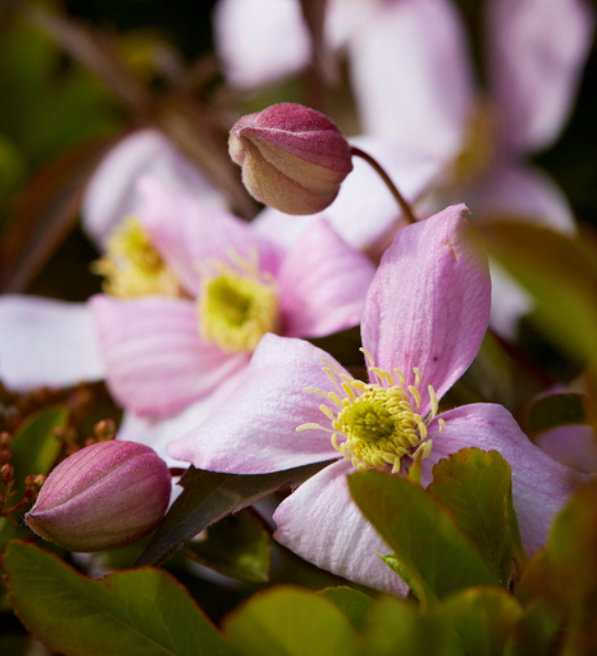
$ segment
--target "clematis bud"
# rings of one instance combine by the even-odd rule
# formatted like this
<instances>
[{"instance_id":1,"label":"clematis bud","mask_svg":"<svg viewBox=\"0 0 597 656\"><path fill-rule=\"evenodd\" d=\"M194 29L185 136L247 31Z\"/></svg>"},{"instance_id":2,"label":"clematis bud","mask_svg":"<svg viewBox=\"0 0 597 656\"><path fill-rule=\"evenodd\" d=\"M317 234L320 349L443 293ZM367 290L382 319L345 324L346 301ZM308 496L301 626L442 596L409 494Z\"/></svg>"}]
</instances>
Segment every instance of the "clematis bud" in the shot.
<instances>
[{"instance_id":1,"label":"clematis bud","mask_svg":"<svg viewBox=\"0 0 597 656\"><path fill-rule=\"evenodd\" d=\"M242 177L245 187L257 200L289 214L310 214L323 210L334 200L345 177L352 170L351 147L335 124L324 114L299 104L283 103L271 106L260 112L244 116L235 123L230 132L229 141L229 152L233 161L242 167Z\"/></svg>"},{"instance_id":2,"label":"clematis bud","mask_svg":"<svg viewBox=\"0 0 597 656\"><path fill-rule=\"evenodd\" d=\"M169 502L171 487L171 478L167 465L151 448L137 443L112 440L94 444L76 452L58 465L47 478L32 509L25 517L25 521L36 534L72 551L93 551L125 545L149 533L163 517Z\"/></svg>"}]
</instances>

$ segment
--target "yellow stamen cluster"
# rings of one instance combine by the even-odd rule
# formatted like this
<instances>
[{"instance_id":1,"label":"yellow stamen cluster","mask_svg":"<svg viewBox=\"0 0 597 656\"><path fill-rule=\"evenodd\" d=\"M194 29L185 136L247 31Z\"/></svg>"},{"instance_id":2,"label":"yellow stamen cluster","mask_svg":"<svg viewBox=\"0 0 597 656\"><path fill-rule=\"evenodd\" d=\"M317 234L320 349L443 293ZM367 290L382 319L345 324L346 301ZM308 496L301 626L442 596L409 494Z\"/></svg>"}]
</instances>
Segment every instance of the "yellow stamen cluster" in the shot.
<instances>
[{"instance_id":1,"label":"yellow stamen cluster","mask_svg":"<svg viewBox=\"0 0 597 656\"><path fill-rule=\"evenodd\" d=\"M425 417L420 416L421 397L418 388L420 381L419 371L414 368L415 384L406 386L404 374L396 369L392 372L373 366L371 356L366 354L370 362L369 370L374 382L367 383L350 377L328 364L323 369L338 391L326 392L310 388L309 390L322 396L333 406L322 404L319 408L330 422L331 427L315 424L300 425L297 430L320 429L331 433L331 444L359 470L373 468L384 469L390 466L392 473L399 472L406 458L409 463L416 463L431 454L433 435L429 435L427 425L437 415L438 401L432 386L427 387L430 400L430 409ZM438 419L438 432L443 431L443 421Z\"/></svg>"},{"instance_id":2,"label":"yellow stamen cluster","mask_svg":"<svg viewBox=\"0 0 597 656\"><path fill-rule=\"evenodd\" d=\"M251 259L244 259L234 254L229 255L233 266L220 261L212 262L205 268L198 303L198 310L202 335L205 340L229 352L246 351L253 351L261 338L267 332L276 332L279 323L278 296L275 281L271 276L259 270L257 254L253 253Z\"/></svg>"},{"instance_id":3,"label":"yellow stamen cluster","mask_svg":"<svg viewBox=\"0 0 597 656\"><path fill-rule=\"evenodd\" d=\"M93 271L105 277L103 288L106 293L119 297L134 297L155 294L174 296L179 295L180 289L176 278L149 241L138 219L133 216L128 216L115 228L106 243L106 254L93 264Z\"/></svg>"}]
</instances>

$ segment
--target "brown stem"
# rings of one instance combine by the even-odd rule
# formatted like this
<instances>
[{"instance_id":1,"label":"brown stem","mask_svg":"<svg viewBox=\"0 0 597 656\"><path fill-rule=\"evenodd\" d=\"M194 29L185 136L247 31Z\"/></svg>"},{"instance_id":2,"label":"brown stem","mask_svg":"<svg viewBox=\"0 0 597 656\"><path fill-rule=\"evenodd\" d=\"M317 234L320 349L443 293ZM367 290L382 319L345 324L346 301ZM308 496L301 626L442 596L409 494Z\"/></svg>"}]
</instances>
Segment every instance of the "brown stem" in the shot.
<instances>
[{"instance_id":1,"label":"brown stem","mask_svg":"<svg viewBox=\"0 0 597 656\"><path fill-rule=\"evenodd\" d=\"M369 154L357 147L351 145L351 155L360 157L369 163L372 167L382 179L396 200L402 211L404 217L410 223L415 223L417 220L410 205L402 195L383 167Z\"/></svg>"}]
</instances>

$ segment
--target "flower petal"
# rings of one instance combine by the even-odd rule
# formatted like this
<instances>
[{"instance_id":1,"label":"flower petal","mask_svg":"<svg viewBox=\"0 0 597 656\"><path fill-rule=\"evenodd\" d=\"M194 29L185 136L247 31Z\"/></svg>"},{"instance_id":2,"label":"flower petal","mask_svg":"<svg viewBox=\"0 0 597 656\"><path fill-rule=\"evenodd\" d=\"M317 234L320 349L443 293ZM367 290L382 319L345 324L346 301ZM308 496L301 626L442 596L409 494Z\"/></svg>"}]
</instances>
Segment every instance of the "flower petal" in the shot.
<instances>
[{"instance_id":1,"label":"flower petal","mask_svg":"<svg viewBox=\"0 0 597 656\"><path fill-rule=\"evenodd\" d=\"M181 190L185 190L201 198L204 205L223 206L223 199L193 164L177 151L171 143L157 130L145 129L134 133L124 139L108 152L94 173L87 188L83 202L83 226L96 241L101 246L112 229L127 215L137 213L139 200L135 183L142 175L149 174Z\"/></svg>"},{"instance_id":2,"label":"flower petal","mask_svg":"<svg viewBox=\"0 0 597 656\"><path fill-rule=\"evenodd\" d=\"M99 331L101 348L106 362L108 386L113 394L126 409L145 417L161 418L173 415L194 401L211 393L228 377L246 365L248 357L245 353L230 354L203 342L200 336L195 304L187 300L157 297L145 297L127 300L98 295L90 300Z\"/></svg>"},{"instance_id":3,"label":"flower petal","mask_svg":"<svg viewBox=\"0 0 597 656\"><path fill-rule=\"evenodd\" d=\"M230 261L230 254L234 253L244 258L259 257L259 270L275 273L279 265L280 254L277 248L254 231L249 224L224 211L209 205L203 205L200 200L175 188L166 185L156 178L146 177L139 182L140 200L140 219L152 243L185 287L189 293L196 296L201 275L200 267L208 265L213 260Z\"/></svg>"},{"instance_id":4,"label":"flower petal","mask_svg":"<svg viewBox=\"0 0 597 656\"><path fill-rule=\"evenodd\" d=\"M428 219L401 229L384 256L369 291L362 324L363 345L373 356L377 366L391 371L396 368L402 371L408 384L414 383L413 369L418 368L421 374L422 414L428 410L426 386L432 384L439 398L467 369L477 352L487 327L490 304L490 282L486 262L470 247L465 234L467 220L463 219L464 205L452 206Z\"/></svg>"},{"instance_id":5,"label":"flower petal","mask_svg":"<svg viewBox=\"0 0 597 656\"><path fill-rule=\"evenodd\" d=\"M299 218L268 208L261 212L253 226L262 234L288 248L293 244L301 233L306 222L325 217L340 236L352 247L363 250L376 246L398 223L401 213L395 199L369 164L359 157L353 157L353 169L344 182L337 197L327 209L320 213ZM400 147L390 140L372 137L360 136L350 138L350 143L365 151L377 160L396 183L405 199L412 202L419 198L439 172L443 161Z\"/></svg>"},{"instance_id":6,"label":"flower petal","mask_svg":"<svg viewBox=\"0 0 597 656\"><path fill-rule=\"evenodd\" d=\"M278 0L274 2L263 0L220 0L216 4L214 16L214 29L218 54L222 61L229 82L235 86L251 88L273 82L285 76L296 72L308 64L310 55L310 42L308 33L301 14L300 4L294 0Z\"/></svg>"},{"instance_id":7,"label":"flower petal","mask_svg":"<svg viewBox=\"0 0 597 656\"><path fill-rule=\"evenodd\" d=\"M402 0L391 2L377 2L369 13L368 20L362 22L349 45L349 50L354 90L363 120L364 132L396 139L404 146L449 160L460 149L473 101L473 82L463 27L452 4L443 0Z\"/></svg>"},{"instance_id":8,"label":"flower petal","mask_svg":"<svg viewBox=\"0 0 597 656\"><path fill-rule=\"evenodd\" d=\"M489 0L487 8L487 17L490 69L490 81L492 96L498 106L500 142L510 151L534 151L547 146L556 138L572 106L580 78L582 68L590 49L594 18L588 3L581 0L534 0L523 2L516 0Z\"/></svg>"},{"instance_id":9,"label":"flower petal","mask_svg":"<svg viewBox=\"0 0 597 656\"><path fill-rule=\"evenodd\" d=\"M360 322L366 293L376 270L370 260L346 244L324 219L320 218L309 226L284 259L278 275L280 306L283 318L283 333L288 336L323 336L356 325Z\"/></svg>"},{"instance_id":10,"label":"flower petal","mask_svg":"<svg viewBox=\"0 0 597 656\"><path fill-rule=\"evenodd\" d=\"M351 497L347 486L346 475L355 470L350 462L344 459L323 469L305 482L279 505L273 517L278 527L273 538L309 562L355 582L404 597L408 589L406 585L381 559L378 554L386 555L392 552L372 526L363 516Z\"/></svg>"},{"instance_id":11,"label":"flower petal","mask_svg":"<svg viewBox=\"0 0 597 656\"><path fill-rule=\"evenodd\" d=\"M566 425L553 428L535 437L535 444L554 459L567 466L582 472L597 472L597 443L594 432L589 425Z\"/></svg>"},{"instance_id":12,"label":"flower petal","mask_svg":"<svg viewBox=\"0 0 597 656\"><path fill-rule=\"evenodd\" d=\"M552 519L564 504L571 493L586 477L555 461L530 441L507 410L498 404L469 404L441 414L446 427L435 439L430 457L422 462L428 482L430 469L439 459L463 448L476 447L485 450L497 450L511 466L513 498L514 506L518 517L523 544L530 554L544 546Z\"/></svg>"},{"instance_id":13,"label":"flower petal","mask_svg":"<svg viewBox=\"0 0 597 656\"><path fill-rule=\"evenodd\" d=\"M316 347L304 341L267 334L262 339L254 353L251 362L238 386L227 401L225 411L213 414L207 421L170 445L169 453L172 457L189 462L198 468L240 474L256 474L281 470L338 457L338 452L332 447L328 433L313 429L297 432L296 428L303 424L324 421L317 395L305 389L310 386L329 391L333 386L322 371L322 358L332 362L332 358Z\"/></svg>"},{"instance_id":14,"label":"flower petal","mask_svg":"<svg viewBox=\"0 0 597 656\"><path fill-rule=\"evenodd\" d=\"M60 387L74 384L81 381L91 381L103 379L105 367L100 352L94 323L88 307L83 304L69 303L38 297L11 295L3 295L0 299L0 378L9 389L24 390L47 385Z\"/></svg>"}]
</instances>

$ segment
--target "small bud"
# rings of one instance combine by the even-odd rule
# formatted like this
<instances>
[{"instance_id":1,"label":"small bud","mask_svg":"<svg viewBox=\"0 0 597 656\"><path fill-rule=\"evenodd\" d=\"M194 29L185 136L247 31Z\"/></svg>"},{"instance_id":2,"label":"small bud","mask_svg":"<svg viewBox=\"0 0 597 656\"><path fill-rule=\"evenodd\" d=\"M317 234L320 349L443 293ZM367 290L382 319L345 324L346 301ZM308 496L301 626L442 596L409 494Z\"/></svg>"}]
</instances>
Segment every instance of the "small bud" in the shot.
<instances>
[{"instance_id":1,"label":"small bud","mask_svg":"<svg viewBox=\"0 0 597 656\"><path fill-rule=\"evenodd\" d=\"M242 177L245 187L257 200L289 214L311 214L322 210L331 204L337 195L342 181L352 169L351 150L350 146L336 125L322 113L298 104L283 103L271 106L260 112L245 116L238 120L229 133L229 152L233 161L242 167Z\"/></svg>"},{"instance_id":2,"label":"small bud","mask_svg":"<svg viewBox=\"0 0 597 656\"><path fill-rule=\"evenodd\" d=\"M161 519L169 503L171 487L171 479L167 466L152 449L142 444L116 440L100 442L79 450L60 463L48 476L31 511L25 517L25 521L35 533L71 551L95 551L125 545L149 533Z\"/></svg>"}]
</instances>

